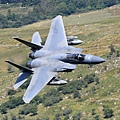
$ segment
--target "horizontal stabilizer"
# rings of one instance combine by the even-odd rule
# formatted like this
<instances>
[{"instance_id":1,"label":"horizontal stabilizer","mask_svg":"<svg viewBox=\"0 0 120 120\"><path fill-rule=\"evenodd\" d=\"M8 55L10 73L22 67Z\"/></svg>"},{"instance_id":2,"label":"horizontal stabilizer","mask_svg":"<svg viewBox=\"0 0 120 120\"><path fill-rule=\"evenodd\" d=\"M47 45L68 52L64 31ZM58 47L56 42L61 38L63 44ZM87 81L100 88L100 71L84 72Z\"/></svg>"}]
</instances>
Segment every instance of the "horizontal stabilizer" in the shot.
<instances>
[{"instance_id":1,"label":"horizontal stabilizer","mask_svg":"<svg viewBox=\"0 0 120 120\"><path fill-rule=\"evenodd\" d=\"M21 72L19 75L19 76L14 85L14 89L16 89L21 86L24 82L28 80L28 77L32 74L28 72Z\"/></svg>"},{"instance_id":2,"label":"horizontal stabilizer","mask_svg":"<svg viewBox=\"0 0 120 120\"><path fill-rule=\"evenodd\" d=\"M29 42L21 39L17 37L14 37L12 38L28 46L29 48L30 46L33 51L38 50L39 50L43 47L42 46Z\"/></svg>"},{"instance_id":3,"label":"horizontal stabilizer","mask_svg":"<svg viewBox=\"0 0 120 120\"><path fill-rule=\"evenodd\" d=\"M15 67L16 67L22 71L25 72L31 73L32 75L33 71L32 70L22 66L16 64L8 60L4 61L14 66Z\"/></svg>"},{"instance_id":4,"label":"horizontal stabilizer","mask_svg":"<svg viewBox=\"0 0 120 120\"><path fill-rule=\"evenodd\" d=\"M14 85L14 89L16 89L22 85L26 80L27 82L28 77L32 74L33 74L33 71L29 69L22 66L16 64L12 62L7 60L8 61L4 61L14 66L15 67L16 67L21 70L21 74L20 72L19 76L16 81Z\"/></svg>"}]
</instances>

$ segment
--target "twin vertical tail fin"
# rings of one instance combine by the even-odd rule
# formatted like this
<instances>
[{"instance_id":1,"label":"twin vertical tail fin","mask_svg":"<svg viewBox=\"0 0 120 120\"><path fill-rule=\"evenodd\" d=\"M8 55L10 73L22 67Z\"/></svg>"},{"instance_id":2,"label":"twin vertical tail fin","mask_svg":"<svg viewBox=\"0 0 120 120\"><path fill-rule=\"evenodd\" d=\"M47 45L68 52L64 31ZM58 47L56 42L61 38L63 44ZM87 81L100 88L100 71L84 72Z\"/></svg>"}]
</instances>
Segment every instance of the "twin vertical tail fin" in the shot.
<instances>
[{"instance_id":1,"label":"twin vertical tail fin","mask_svg":"<svg viewBox=\"0 0 120 120\"><path fill-rule=\"evenodd\" d=\"M22 66L16 64L12 62L7 60L8 61L4 61L14 66L15 67L17 67L21 72L19 75L19 76L16 81L14 85L14 89L16 89L21 86L24 82L28 80L28 78L32 73L33 75L33 71L32 70Z\"/></svg>"},{"instance_id":2,"label":"twin vertical tail fin","mask_svg":"<svg viewBox=\"0 0 120 120\"><path fill-rule=\"evenodd\" d=\"M22 66L16 64L12 62L7 60L8 61L4 61L14 66L15 67L17 67L21 72L18 77L14 85L14 89L16 89L21 86L24 82L28 80L28 78L32 73L33 75L33 71L32 70ZM40 50L42 48L41 43L42 42L41 38L39 34L39 32L35 32L32 37L32 41L30 42L23 40L17 37L14 37L12 38L26 45L31 48L32 51Z\"/></svg>"},{"instance_id":3,"label":"twin vertical tail fin","mask_svg":"<svg viewBox=\"0 0 120 120\"><path fill-rule=\"evenodd\" d=\"M39 32L35 32L32 37L32 39L31 43L41 46L42 46L41 43L42 42L41 38L39 34Z\"/></svg>"}]
</instances>

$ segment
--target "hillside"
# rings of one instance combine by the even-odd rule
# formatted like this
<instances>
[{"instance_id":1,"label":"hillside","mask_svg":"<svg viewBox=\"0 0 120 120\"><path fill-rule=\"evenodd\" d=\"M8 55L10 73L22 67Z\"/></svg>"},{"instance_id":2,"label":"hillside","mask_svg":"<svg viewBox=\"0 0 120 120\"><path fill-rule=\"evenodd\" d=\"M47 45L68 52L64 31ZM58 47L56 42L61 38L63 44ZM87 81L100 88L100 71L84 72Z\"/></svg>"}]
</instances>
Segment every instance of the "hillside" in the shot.
<instances>
[{"instance_id":1,"label":"hillside","mask_svg":"<svg viewBox=\"0 0 120 120\"><path fill-rule=\"evenodd\" d=\"M30 0L1 0L0 3L0 19L1 23L0 24L0 28L17 28L26 25L30 24L43 20L47 19L51 19L56 16L58 15L67 16L73 14L87 12L93 10L98 10L115 5L120 4L120 1L118 0L98 0L100 1L92 0L70 0L72 1L66 0L36 0L38 1Z\"/></svg>"},{"instance_id":2,"label":"hillside","mask_svg":"<svg viewBox=\"0 0 120 120\"><path fill-rule=\"evenodd\" d=\"M13 36L18 36L26 40L31 41L31 36L35 31L39 31L44 42L46 38L50 27L51 20L47 20L35 23L31 25L24 26L20 28L14 28L0 29L0 64L1 62L0 69L0 112L2 107L6 107L7 104L7 110L5 109L0 113L0 117L2 120L6 119L10 120L14 118L18 120L22 119L23 120L57 120L59 119L66 120L70 119L75 120L79 120L80 118L83 120L102 120L107 119L105 113L113 113L108 120L120 120L120 55L120 15L118 10L116 9L120 8L120 4L103 10L95 11L90 12L82 14L71 15L63 18L67 35L77 35L80 39L84 41L83 44L75 46L83 49L83 53L87 53L101 56L105 58L106 62L102 64L90 66L86 65L78 65L76 70L71 73L59 73L58 76L70 82L65 86L61 87L57 86L47 86L38 94L38 98L36 98L37 103L34 101L30 104L25 105L21 100L21 96L23 96L25 89L21 88L17 90L13 95L9 92L13 90L13 85L20 71L12 67L10 67L7 63L3 62L8 59L22 65L27 61L30 50L25 46L12 39ZM89 84L87 81L87 77L91 77ZM15 106L17 100L20 105ZM54 97L56 96L61 98L59 100ZM27 109L32 112L27 114ZM50 103L54 99L55 104ZM42 98L45 101L41 101Z\"/></svg>"}]
</instances>

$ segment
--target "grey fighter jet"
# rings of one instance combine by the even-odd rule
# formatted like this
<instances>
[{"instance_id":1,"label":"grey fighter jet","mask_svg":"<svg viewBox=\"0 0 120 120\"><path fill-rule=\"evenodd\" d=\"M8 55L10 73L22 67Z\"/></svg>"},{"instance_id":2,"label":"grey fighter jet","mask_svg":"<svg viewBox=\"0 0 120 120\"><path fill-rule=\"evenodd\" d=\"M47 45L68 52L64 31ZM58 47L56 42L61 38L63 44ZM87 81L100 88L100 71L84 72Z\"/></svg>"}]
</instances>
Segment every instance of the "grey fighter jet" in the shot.
<instances>
[{"instance_id":1,"label":"grey fighter jet","mask_svg":"<svg viewBox=\"0 0 120 120\"><path fill-rule=\"evenodd\" d=\"M76 68L76 65L74 64L98 64L106 61L103 58L96 56L88 54L84 54L82 53L82 49L73 47L74 46L68 46L64 27L62 19L62 16L58 15L60 16L55 17L52 21L49 33L46 41L44 46L42 47L40 43L41 41L41 39L38 32L34 33L33 35L32 42L28 42L20 39L18 38L13 38L15 39L30 47L31 47L32 53L28 54L31 59L26 65L28 67L23 67L14 63L10 61L5 61L12 65L20 69L22 71L21 72L17 80L14 85L15 90L16 89L20 86L27 80L30 75L32 75L32 78L28 87L24 94L23 99L25 103L29 103L47 84L50 85L60 85L68 83L66 81L57 79L54 77L57 73L58 72L70 72Z\"/></svg>"}]
</instances>

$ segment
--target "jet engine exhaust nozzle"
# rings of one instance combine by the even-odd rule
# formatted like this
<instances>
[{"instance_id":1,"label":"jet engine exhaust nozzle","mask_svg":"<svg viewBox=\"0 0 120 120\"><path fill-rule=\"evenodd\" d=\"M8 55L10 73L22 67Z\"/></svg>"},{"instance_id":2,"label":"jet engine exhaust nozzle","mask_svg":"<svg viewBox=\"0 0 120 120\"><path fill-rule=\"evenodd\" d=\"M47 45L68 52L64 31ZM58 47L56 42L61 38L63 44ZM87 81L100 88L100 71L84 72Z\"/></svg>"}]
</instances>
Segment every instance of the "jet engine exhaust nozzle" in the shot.
<instances>
[{"instance_id":1,"label":"jet engine exhaust nozzle","mask_svg":"<svg viewBox=\"0 0 120 120\"><path fill-rule=\"evenodd\" d=\"M35 57L34 58L34 53L33 52L29 54L29 58L30 58L34 59Z\"/></svg>"},{"instance_id":2,"label":"jet engine exhaust nozzle","mask_svg":"<svg viewBox=\"0 0 120 120\"><path fill-rule=\"evenodd\" d=\"M26 67L31 68L32 68L31 64L32 60L31 60L27 62Z\"/></svg>"}]
</instances>

